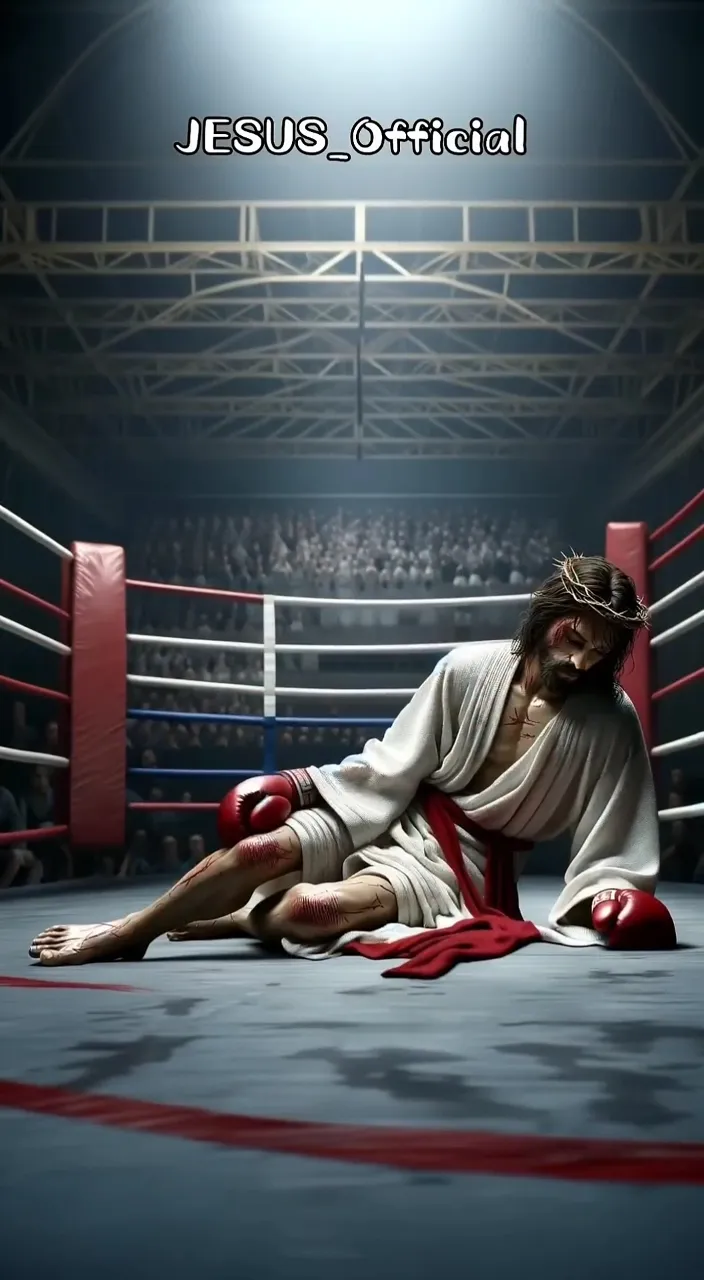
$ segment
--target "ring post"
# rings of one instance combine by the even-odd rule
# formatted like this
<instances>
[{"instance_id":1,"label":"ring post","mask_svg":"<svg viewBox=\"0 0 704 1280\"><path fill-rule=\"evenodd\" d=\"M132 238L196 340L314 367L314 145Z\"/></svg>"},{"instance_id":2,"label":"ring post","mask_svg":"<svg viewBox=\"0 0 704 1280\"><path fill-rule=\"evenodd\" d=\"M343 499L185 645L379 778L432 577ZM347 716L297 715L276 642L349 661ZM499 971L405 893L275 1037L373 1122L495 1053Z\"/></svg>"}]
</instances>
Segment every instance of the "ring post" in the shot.
<instances>
[{"instance_id":1,"label":"ring post","mask_svg":"<svg viewBox=\"0 0 704 1280\"><path fill-rule=\"evenodd\" d=\"M125 758L127 669L125 559L122 547L78 542L73 547L71 595L72 632L69 818L71 843L77 847L119 847L124 845L126 808Z\"/></svg>"},{"instance_id":2,"label":"ring post","mask_svg":"<svg viewBox=\"0 0 704 1280\"><path fill-rule=\"evenodd\" d=\"M276 602L272 596L263 596L263 693L264 739L263 770L265 774L276 772L277 738L276 711L276 687L277 683L276 662Z\"/></svg>"},{"instance_id":3,"label":"ring post","mask_svg":"<svg viewBox=\"0 0 704 1280\"><path fill-rule=\"evenodd\" d=\"M648 549L648 529L644 522L627 523L608 523L606 533L606 558L631 577L634 581L637 592L645 604L649 603ZM652 750L652 714L650 637L646 629L641 629L636 638L632 660L625 668L621 678L622 687L633 703L638 714L648 750Z\"/></svg>"}]
</instances>

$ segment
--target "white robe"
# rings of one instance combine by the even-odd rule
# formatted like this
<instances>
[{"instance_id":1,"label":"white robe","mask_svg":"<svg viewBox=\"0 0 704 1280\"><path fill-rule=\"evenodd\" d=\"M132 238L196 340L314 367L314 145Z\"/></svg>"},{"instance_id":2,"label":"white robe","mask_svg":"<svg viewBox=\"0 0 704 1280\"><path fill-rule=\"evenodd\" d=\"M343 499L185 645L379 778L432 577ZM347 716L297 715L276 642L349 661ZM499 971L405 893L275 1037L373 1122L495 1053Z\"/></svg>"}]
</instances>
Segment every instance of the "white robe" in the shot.
<instances>
[{"instance_id":1,"label":"white robe","mask_svg":"<svg viewBox=\"0 0 704 1280\"><path fill-rule=\"evenodd\" d=\"M472 794L471 783L492 746L519 663L507 641L459 647L442 660L382 737L339 764L308 770L325 805L296 813L287 821L302 841L302 882L325 883L370 870L383 874L393 886L398 904L398 922L371 933L348 933L336 941L313 947L286 942L289 953L323 959L354 939L389 941L423 929L447 926L468 915L456 882L415 796L424 780L450 795L479 825L528 841L542 841L572 831L572 850L563 888L546 925L534 920L544 940L569 945L597 945L603 941L594 930L566 923L567 912L605 888L635 888L653 892L659 871L659 831L652 773L637 714L626 695L615 701L597 695L573 692L524 755L484 790ZM482 893L486 856L477 841L462 828L457 829L468 872ZM529 854L516 854L515 870L517 878ZM266 885L255 897L260 900L273 889Z\"/></svg>"}]
</instances>

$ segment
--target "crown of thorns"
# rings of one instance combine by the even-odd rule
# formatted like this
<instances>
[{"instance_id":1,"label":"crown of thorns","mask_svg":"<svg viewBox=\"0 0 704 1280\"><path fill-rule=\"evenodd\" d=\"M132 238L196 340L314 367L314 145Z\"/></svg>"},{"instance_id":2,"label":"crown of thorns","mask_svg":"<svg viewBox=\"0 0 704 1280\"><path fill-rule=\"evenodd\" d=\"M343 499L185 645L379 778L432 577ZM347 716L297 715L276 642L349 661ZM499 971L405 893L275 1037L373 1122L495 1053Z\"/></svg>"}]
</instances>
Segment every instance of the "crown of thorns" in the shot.
<instances>
[{"instance_id":1,"label":"crown of thorns","mask_svg":"<svg viewBox=\"0 0 704 1280\"><path fill-rule=\"evenodd\" d=\"M565 555L557 559L554 563L560 575L563 586L567 592L577 604L611 620L615 620L625 626L635 629L649 626L649 612L642 599L638 596L635 611L619 611L597 597L580 579L578 573L578 564L584 557L572 551L569 555Z\"/></svg>"}]
</instances>

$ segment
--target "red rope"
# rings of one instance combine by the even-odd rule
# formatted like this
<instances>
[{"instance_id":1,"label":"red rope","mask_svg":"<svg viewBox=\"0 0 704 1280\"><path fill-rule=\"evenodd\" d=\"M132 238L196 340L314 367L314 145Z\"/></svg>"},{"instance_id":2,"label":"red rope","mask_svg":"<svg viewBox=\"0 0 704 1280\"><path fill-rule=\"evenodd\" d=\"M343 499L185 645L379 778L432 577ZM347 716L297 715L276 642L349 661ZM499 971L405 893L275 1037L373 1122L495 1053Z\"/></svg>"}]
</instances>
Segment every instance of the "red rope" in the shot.
<instances>
[{"instance_id":1,"label":"red rope","mask_svg":"<svg viewBox=\"0 0 704 1280\"><path fill-rule=\"evenodd\" d=\"M679 510L664 523L650 534L649 540L652 544L668 533L685 519L704 502L704 488Z\"/></svg>"},{"instance_id":2,"label":"red rope","mask_svg":"<svg viewBox=\"0 0 704 1280\"><path fill-rule=\"evenodd\" d=\"M68 834L68 826L54 826L11 832L0 833L0 847L4 847L16 845L29 841L33 843L63 837Z\"/></svg>"},{"instance_id":3,"label":"red rope","mask_svg":"<svg viewBox=\"0 0 704 1280\"><path fill-rule=\"evenodd\" d=\"M704 522L665 552L648 566L651 573L663 567L670 562L679 554L687 549L704 535Z\"/></svg>"},{"instance_id":4,"label":"red rope","mask_svg":"<svg viewBox=\"0 0 704 1280\"><path fill-rule=\"evenodd\" d=\"M55 690L21 681L15 679L4 675L0 675L0 685L15 692L19 692L37 696L51 698L63 703L67 704L71 701L69 695Z\"/></svg>"},{"instance_id":5,"label":"red rope","mask_svg":"<svg viewBox=\"0 0 704 1280\"><path fill-rule=\"evenodd\" d=\"M63 620L69 619L69 614L63 609L33 594L3 579L0 579L0 588L17 598L41 608L46 611Z\"/></svg>"},{"instance_id":6,"label":"red rope","mask_svg":"<svg viewBox=\"0 0 704 1280\"><path fill-rule=\"evenodd\" d=\"M138 580L126 579L126 586L137 589L188 596L231 600L255 603L262 603L264 597L260 594L179 584L170 584Z\"/></svg>"},{"instance_id":7,"label":"red rope","mask_svg":"<svg viewBox=\"0 0 704 1280\"><path fill-rule=\"evenodd\" d=\"M219 803L199 802L166 802L135 802L128 805L129 811L151 812L168 811L187 812L210 811L217 811L220 807Z\"/></svg>"},{"instance_id":8,"label":"red rope","mask_svg":"<svg viewBox=\"0 0 704 1280\"><path fill-rule=\"evenodd\" d=\"M690 685L703 678L704 678L704 666L678 679L666 686L652 693L652 701L658 701L666 696Z\"/></svg>"}]
</instances>

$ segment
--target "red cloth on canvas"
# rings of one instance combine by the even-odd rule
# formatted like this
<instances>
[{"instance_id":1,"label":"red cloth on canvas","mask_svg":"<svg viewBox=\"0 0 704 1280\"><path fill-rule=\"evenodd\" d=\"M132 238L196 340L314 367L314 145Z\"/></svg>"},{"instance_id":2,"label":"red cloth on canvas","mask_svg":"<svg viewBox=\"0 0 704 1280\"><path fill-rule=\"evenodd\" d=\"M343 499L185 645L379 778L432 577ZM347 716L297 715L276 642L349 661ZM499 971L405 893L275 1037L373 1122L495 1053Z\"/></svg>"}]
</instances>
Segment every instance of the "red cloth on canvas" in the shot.
<instances>
[{"instance_id":1,"label":"red cloth on canvas","mask_svg":"<svg viewBox=\"0 0 704 1280\"><path fill-rule=\"evenodd\" d=\"M444 975L459 962L496 958L510 953L531 942L541 940L536 926L523 920L519 908L513 856L516 852L529 850L533 844L482 827L464 813L450 795L428 787L420 795L431 830L458 882L464 904L473 918L459 921L453 926L423 931L409 938L390 943L351 943L344 950L373 959L404 959L406 963L384 972L383 977L434 978ZM467 872L456 827L461 826L483 844L486 854L484 900Z\"/></svg>"}]
</instances>

